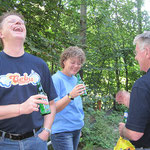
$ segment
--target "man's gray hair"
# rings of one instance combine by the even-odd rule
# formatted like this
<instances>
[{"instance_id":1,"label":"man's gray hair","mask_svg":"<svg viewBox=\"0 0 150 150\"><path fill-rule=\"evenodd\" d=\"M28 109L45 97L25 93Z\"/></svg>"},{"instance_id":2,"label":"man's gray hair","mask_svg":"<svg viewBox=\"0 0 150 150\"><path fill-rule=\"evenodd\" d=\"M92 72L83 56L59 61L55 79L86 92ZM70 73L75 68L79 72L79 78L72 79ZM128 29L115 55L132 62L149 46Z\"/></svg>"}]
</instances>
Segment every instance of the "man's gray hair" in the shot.
<instances>
[{"instance_id":1,"label":"man's gray hair","mask_svg":"<svg viewBox=\"0 0 150 150\"><path fill-rule=\"evenodd\" d=\"M133 44L136 45L138 43L141 50L143 50L144 46L146 45L150 45L150 31L144 31L144 33L137 35L134 39Z\"/></svg>"}]
</instances>

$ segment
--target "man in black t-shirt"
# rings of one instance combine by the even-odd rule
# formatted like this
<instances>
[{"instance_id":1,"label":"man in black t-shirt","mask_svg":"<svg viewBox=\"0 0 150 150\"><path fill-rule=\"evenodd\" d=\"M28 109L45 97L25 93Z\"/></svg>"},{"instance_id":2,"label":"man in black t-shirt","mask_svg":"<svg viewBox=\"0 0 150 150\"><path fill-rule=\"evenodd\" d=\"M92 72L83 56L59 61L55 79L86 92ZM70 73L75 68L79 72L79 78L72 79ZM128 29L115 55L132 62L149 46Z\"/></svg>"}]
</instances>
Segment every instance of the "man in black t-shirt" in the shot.
<instances>
[{"instance_id":1,"label":"man in black t-shirt","mask_svg":"<svg viewBox=\"0 0 150 150\"><path fill-rule=\"evenodd\" d=\"M0 18L0 38L3 46L3 50L0 54L0 150L4 149L11 150L21 149L28 150L47 150L47 141L50 134L52 123L53 123L56 111L56 108L54 100L57 96L51 77L47 64L43 60L24 51L24 43L26 36L26 29L23 16L15 12L11 11L3 14ZM40 114L39 109L39 104L50 104L51 114L45 115L44 117ZM47 96L41 95L38 94L37 85L38 82L41 82L43 88ZM48 99L49 103L42 100L41 99Z\"/></svg>"},{"instance_id":2,"label":"man in black t-shirt","mask_svg":"<svg viewBox=\"0 0 150 150\"><path fill-rule=\"evenodd\" d=\"M119 124L119 128L120 136L127 138L128 138L135 147L135 148L150 149L150 31L147 31L135 37L134 42L136 45L135 58L138 62L140 66L140 70L146 72L146 74L144 75L135 82L132 88L131 95L127 92L124 96L117 93L116 98L117 101L122 104L128 103L129 105L129 110L127 122L126 124L122 123ZM118 100L123 96L122 101Z\"/></svg>"}]
</instances>

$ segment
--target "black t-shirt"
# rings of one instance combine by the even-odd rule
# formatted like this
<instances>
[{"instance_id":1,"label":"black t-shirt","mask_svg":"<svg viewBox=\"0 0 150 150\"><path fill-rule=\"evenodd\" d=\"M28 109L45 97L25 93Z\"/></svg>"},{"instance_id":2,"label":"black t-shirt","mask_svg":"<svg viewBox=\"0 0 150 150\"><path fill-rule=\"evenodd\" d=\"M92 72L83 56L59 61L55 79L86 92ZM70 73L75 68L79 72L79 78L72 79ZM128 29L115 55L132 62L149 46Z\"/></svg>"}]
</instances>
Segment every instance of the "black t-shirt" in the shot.
<instances>
[{"instance_id":1,"label":"black t-shirt","mask_svg":"<svg viewBox=\"0 0 150 150\"><path fill-rule=\"evenodd\" d=\"M130 99L129 111L126 127L127 128L131 130L144 133L144 135L137 141L131 141L131 142L136 148L143 147L145 148L150 147L150 68L147 73L137 80L133 86Z\"/></svg>"},{"instance_id":2,"label":"black t-shirt","mask_svg":"<svg viewBox=\"0 0 150 150\"><path fill-rule=\"evenodd\" d=\"M30 96L38 94L37 89L37 82L41 81L44 90L48 97L49 101L52 100L57 97L53 83L51 77L47 64L41 59L37 57L27 53L24 53L24 55L20 57L13 57L9 56L3 52L0 52L0 105L19 104L20 104L26 101ZM12 133L22 134L23 133L30 132L32 129L43 126L43 116L40 115L40 112L33 112L33 113L7 119L0 120L0 130Z\"/></svg>"}]
</instances>

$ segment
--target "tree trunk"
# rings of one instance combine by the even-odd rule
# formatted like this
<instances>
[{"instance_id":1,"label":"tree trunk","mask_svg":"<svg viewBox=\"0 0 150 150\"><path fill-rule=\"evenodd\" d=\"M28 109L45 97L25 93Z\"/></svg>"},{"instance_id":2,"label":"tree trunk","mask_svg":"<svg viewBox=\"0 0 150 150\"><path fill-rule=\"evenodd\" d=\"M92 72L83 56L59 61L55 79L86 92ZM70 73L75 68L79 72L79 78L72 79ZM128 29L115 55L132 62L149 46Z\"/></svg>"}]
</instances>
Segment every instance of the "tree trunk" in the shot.
<instances>
[{"instance_id":1,"label":"tree trunk","mask_svg":"<svg viewBox=\"0 0 150 150\"><path fill-rule=\"evenodd\" d=\"M84 51L86 48L86 30L87 26L86 22L87 14L87 9L86 0L81 0L80 13L80 28L81 26L80 34L81 40L80 38L81 47ZM83 79L83 70L81 69L79 73L80 73L81 78Z\"/></svg>"},{"instance_id":2,"label":"tree trunk","mask_svg":"<svg viewBox=\"0 0 150 150\"><path fill-rule=\"evenodd\" d=\"M85 49L86 47L86 33L87 23L86 25L87 11L86 0L81 0L80 15L81 13L80 18L80 24L81 28L80 33L81 40L80 40L82 48Z\"/></svg>"},{"instance_id":3,"label":"tree trunk","mask_svg":"<svg viewBox=\"0 0 150 150\"><path fill-rule=\"evenodd\" d=\"M138 19L137 17L138 21L138 33L141 34L142 32L142 17L141 13L142 1L140 0L135 1L137 2L137 11L138 17L137 15Z\"/></svg>"}]
</instances>

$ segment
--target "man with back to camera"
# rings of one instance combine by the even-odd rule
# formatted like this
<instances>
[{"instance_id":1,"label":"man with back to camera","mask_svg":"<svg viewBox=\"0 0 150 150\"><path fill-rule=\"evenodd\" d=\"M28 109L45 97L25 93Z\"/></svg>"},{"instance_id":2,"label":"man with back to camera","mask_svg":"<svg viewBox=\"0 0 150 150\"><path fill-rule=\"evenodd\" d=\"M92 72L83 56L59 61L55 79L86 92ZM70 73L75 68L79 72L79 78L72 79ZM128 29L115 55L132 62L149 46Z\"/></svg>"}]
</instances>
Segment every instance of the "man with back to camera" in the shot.
<instances>
[{"instance_id":1,"label":"man with back to camera","mask_svg":"<svg viewBox=\"0 0 150 150\"><path fill-rule=\"evenodd\" d=\"M129 103L129 110L127 122L126 124L122 123L119 123L119 128L120 136L124 137L129 139L136 149L146 149L144 150L150 149L150 31L146 31L142 34L140 34L136 36L134 40L134 44L136 44L135 58L138 62L140 67L140 70L146 72L146 74L144 75L135 82L132 88L131 95L127 92L122 92L122 95L118 91L116 98L116 100L120 103L125 103L120 100L123 95L125 97L125 101Z\"/></svg>"}]
</instances>

